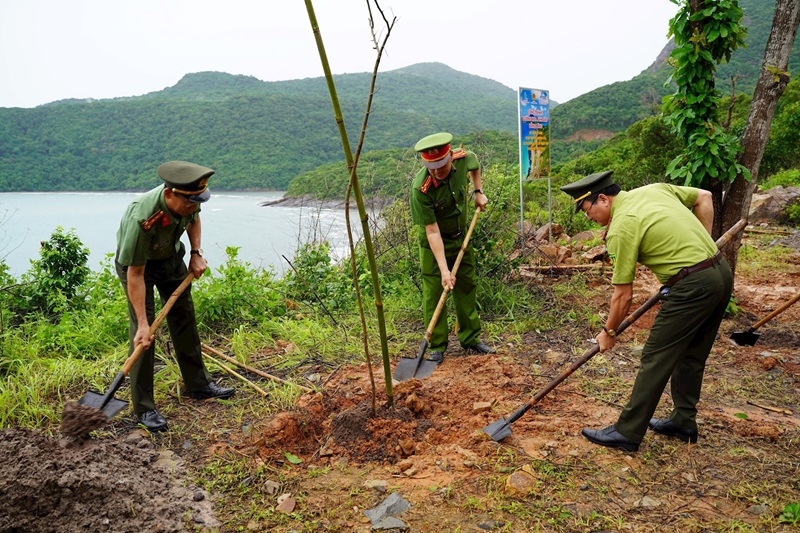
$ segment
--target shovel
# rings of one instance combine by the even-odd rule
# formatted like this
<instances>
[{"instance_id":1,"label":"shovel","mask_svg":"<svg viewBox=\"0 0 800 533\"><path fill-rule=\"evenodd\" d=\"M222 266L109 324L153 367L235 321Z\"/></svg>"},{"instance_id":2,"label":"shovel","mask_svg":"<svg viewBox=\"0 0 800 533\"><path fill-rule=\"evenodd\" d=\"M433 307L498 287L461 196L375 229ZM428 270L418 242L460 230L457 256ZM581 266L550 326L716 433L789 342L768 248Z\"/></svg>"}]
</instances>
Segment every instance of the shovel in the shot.
<instances>
[{"instance_id":1,"label":"shovel","mask_svg":"<svg viewBox=\"0 0 800 533\"><path fill-rule=\"evenodd\" d=\"M437 362L425 360L424 358L432 332L438 320L445 303L450 290L447 286L443 291L424 336L416 358L405 357L401 358L396 367L393 375L393 379L398 382L407 380L413 378L423 379L431 375L438 364ZM450 275L455 276L460 264L481 210L476 208L476 210L461 247L453 267Z\"/></svg>"},{"instance_id":2,"label":"shovel","mask_svg":"<svg viewBox=\"0 0 800 533\"><path fill-rule=\"evenodd\" d=\"M498 442L512 434L510 425L536 404L577 369L599 352L599 345L595 345L585 352L581 358L576 361L538 393L529 401L520 407L508 417L504 417L484 427L482 431ZM649 299L624 320L616 330L618 335L624 331L669 292L669 287L663 287ZM717 248L721 249L737 234L745 227L746 222L743 218L742 218L716 241Z\"/></svg>"},{"instance_id":3,"label":"shovel","mask_svg":"<svg viewBox=\"0 0 800 533\"><path fill-rule=\"evenodd\" d=\"M756 333L754 331L795 303L800 299L800 293L795 295L795 296L752 326L746 331L735 332L731 334L731 338L737 345L744 346L751 346L755 345L762 333Z\"/></svg>"},{"instance_id":4,"label":"shovel","mask_svg":"<svg viewBox=\"0 0 800 533\"><path fill-rule=\"evenodd\" d=\"M109 420L129 405L127 401L116 399L114 395L121 385L133 366L144 351L144 345L140 343L126 360L121 371L117 375L105 395L95 391L88 391L78 400L79 404L101 411ZM172 294L166 302L150 327L149 334L153 336L171 309L177 299L191 283L195 275L190 271L183 282Z\"/></svg>"}]
</instances>

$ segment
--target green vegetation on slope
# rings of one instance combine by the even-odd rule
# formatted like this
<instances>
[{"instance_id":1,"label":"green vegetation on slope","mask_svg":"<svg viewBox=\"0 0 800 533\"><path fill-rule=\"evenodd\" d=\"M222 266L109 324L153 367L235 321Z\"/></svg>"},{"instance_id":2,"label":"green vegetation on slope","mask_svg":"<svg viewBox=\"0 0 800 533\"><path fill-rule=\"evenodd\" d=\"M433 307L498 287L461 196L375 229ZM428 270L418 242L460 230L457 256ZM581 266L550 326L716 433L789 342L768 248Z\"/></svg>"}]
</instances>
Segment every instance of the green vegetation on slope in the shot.
<instances>
[{"instance_id":1,"label":"green vegetation on slope","mask_svg":"<svg viewBox=\"0 0 800 533\"><path fill-rule=\"evenodd\" d=\"M407 198L408 189L416 173L423 166L412 148L401 149L375 150L361 156L358 167L359 182L364 195L386 198ZM508 132L484 131L477 133L455 137L453 142L456 146L461 145L477 154L484 168L498 166L506 172L518 172L518 161L517 138ZM287 192L287 196L301 196L306 195L320 199L343 198L350 177L344 162L325 165L301 174L290 183Z\"/></svg>"},{"instance_id":2,"label":"green vegetation on slope","mask_svg":"<svg viewBox=\"0 0 800 533\"><path fill-rule=\"evenodd\" d=\"M554 175L565 177L588 174L604 169L615 169L615 177L623 188L630 188L652 182L666 181L665 172L667 164L683 149L682 142L671 133L660 117L651 117L635 123L623 133L618 134L596 150L582 155L562 165L554 166ZM794 79L788 86L777 107L770 132L770 137L760 165L759 180L763 182L776 172L800 168L800 79ZM730 98L724 98L721 103L719 121L723 123L728 121L727 112L731 110L730 131L737 136L741 134L749 111L750 97L739 96L732 107Z\"/></svg>"}]
</instances>

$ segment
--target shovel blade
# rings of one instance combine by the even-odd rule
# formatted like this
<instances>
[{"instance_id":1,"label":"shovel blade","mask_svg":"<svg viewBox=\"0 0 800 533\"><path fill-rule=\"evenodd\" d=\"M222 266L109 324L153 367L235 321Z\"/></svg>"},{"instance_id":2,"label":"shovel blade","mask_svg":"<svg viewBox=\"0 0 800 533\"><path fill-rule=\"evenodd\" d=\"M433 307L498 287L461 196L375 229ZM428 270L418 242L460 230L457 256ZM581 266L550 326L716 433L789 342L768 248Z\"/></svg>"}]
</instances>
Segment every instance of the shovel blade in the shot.
<instances>
[{"instance_id":1,"label":"shovel blade","mask_svg":"<svg viewBox=\"0 0 800 533\"><path fill-rule=\"evenodd\" d=\"M482 431L490 436L493 440L498 442L511 435L512 431L510 424L506 418L502 418L482 428Z\"/></svg>"},{"instance_id":2,"label":"shovel blade","mask_svg":"<svg viewBox=\"0 0 800 533\"><path fill-rule=\"evenodd\" d=\"M415 358L401 358L398 363L392 376L394 380L400 382L413 378L417 372L423 357L419 356Z\"/></svg>"},{"instance_id":3,"label":"shovel blade","mask_svg":"<svg viewBox=\"0 0 800 533\"><path fill-rule=\"evenodd\" d=\"M731 338L737 345L744 346L751 346L755 345L761 335L762 334L749 331L743 331L741 332L735 332L731 334Z\"/></svg>"},{"instance_id":4,"label":"shovel blade","mask_svg":"<svg viewBox=\"0 0 800 533\"><path fill-rule=\"evenodd\" d=\"M112 396L105 405L103 405L105 396L102 394L95 391L87 391L78 401L80 404L97 409L102 411L105 416L109 419L111 419L128 406L128 401L120 400Z\"/></svg>"},{"instance_id":5,"label":"shovel blade","mask_svg":"<svg viewBox=\"0 0 800 533\"><path fill-rule=\"evenodd\" d=\"M415 378L419 379L423 379L432 375L435 370L440 363L423 359L420 363L414 375Z\"/></svg>"},{"instance_id":6,"label":"shovel blade","mask_svg":"<svg viewBox=\"0 0 800 533\"><path fill-rule=\"evenodd\" d=\"M423 379L432 375L439 363L438 362L426 360L423 355L416 358L401 358L396 367L392 377L394 381L399 382L414 378L419 379Z\"/></svg>"}]
</instances>

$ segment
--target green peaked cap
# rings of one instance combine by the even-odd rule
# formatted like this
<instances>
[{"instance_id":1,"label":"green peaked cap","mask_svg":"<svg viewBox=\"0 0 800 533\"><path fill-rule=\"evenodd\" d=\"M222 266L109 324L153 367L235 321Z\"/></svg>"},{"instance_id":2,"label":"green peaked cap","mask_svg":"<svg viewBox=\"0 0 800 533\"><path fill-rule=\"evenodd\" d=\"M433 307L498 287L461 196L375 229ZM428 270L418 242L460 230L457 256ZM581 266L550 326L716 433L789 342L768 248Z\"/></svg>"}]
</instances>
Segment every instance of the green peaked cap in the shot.
<instances>
[{"instance_id":1,"label":"green peaked cap","mask_svg":"<svg viewBox=\"0 0 800 533\"><path fill-rule=\"evenodd\" d=\"M417 142L414 147L415 151L419 152L442 146L450 143L453 139L453 135L446 132L441 132L424 137Z\"/></svg>"},{"instance_id":2,"label":"green peaked cap","mask_svg":"<svg viewBox=\"0 0 800 533\"><path fill-rule=\"evenodd\" d=\"M216 171L187 161L171 161L158 166L157 173L164 182L166 186L175 192L181 194L189 200L196 203L201 203L207 201L210 197L210 191L207 185L208 180Z\"/></svg>"},{"instance_id":3,"label":"green peaked cap","mask_svg":"<svg viewBox=\"0 0 800 533\"><path fill-rule=\"evenodd\" d=\"M580 211L581 201L592 194L609 186L615 184L611 177L614 172L610 170L589 175L575 182L560 187L560 190L572 196L575 204L575 212Z\"/></svg>"}]
</instances>

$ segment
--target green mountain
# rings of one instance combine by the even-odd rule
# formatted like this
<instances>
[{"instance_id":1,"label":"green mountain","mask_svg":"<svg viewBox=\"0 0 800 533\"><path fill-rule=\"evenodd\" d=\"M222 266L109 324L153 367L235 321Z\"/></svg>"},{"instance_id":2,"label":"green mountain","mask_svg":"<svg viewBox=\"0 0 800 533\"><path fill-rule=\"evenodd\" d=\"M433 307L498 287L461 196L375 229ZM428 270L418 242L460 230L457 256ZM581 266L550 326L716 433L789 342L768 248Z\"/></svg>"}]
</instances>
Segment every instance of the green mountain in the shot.
<instances>
[{"instance_id":1,"label":"green mountain","mask_svg":"<svg viewBox=\"0 0 800 533\"><path fill-rule=\"evenodd\" d=\"M344 159L324 77L269 83L251 77L207 72L187 75L172 87L142 96L93 101L65 100L30 109L0 108L0 191L47 190L125 190L150 188L154 182L154 170L161 162L172 159L192 160L216 169L215 189L285 189L291 179L302 172ZM459 72L441 64L421 64L380 74L364 150L407 147L433 130L448 130L457 135L488 129L514 130L515 92L497 82ZM369 88L369 73L336 76L336 85L353 147L358 137Z\"/></svg>"},{"instance_id":2,"label":"green mountain","mask_svg":"<svg viewBox=\"0 0 800 533\"><path fill-rule=\"evenodd\" d=\"M286 189L292 179L327 164L341 163L344 159L324 77L274 82L216 72L188 74L173 87L140 96L102 100L61 100L32 109L0 108L0 191L89 190L144 190L155 184L154 169L168 159L189 159L216 169L215 189ZM439 63L424 63L379 74L364 151L391 149L406 150L430 131L450 130L458 139L475 132L494 130L511 134L509 150L516 151L516 91L492 80L459 72ZM551 109L553 165L562 164L592 150L633 123L659 112L661 97L673 90L663 86L671 71L664 61L669 45L653 64L633 79L606 85ZM729 64L719 67L719 88L729 92L731 76L736 75L736 92L752 93L772 20L775 0L740 0L749 29L748 48L735 52ZM335 81L352 147L358 138L369 89L370 73L336 75ZM800 70L800 47L796 43L789 68L793 72Z\"/></svg>"}]
</instances>

